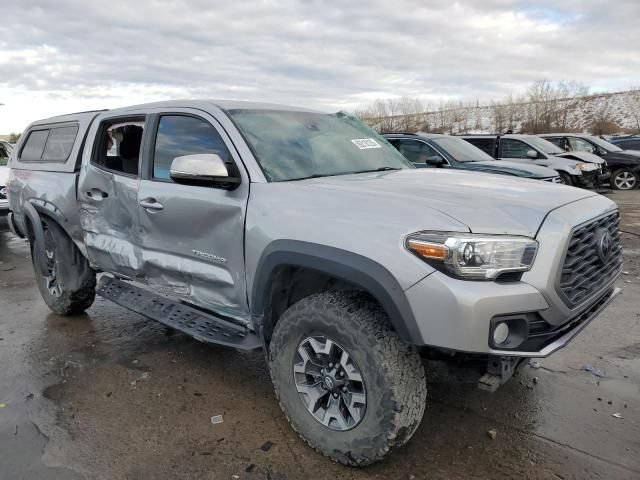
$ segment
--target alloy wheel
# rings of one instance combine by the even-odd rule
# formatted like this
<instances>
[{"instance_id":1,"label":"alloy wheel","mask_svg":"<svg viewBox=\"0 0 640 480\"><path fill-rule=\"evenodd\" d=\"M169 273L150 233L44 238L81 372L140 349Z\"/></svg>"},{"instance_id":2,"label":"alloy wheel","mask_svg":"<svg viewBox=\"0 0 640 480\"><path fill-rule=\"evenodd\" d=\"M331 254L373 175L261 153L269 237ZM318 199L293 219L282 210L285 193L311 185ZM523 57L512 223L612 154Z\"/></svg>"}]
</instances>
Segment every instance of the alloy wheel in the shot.
<instances>
[{"instance_id":1,"label":"alloy wheel","mask_svg":"<svg viewBox=\"0 0 640 480\"><path fill-rule=\"evenodd\" d=\"M293 370L295 384L300 399L309 412L316 420L332 430L343 431L349 430L358 425L364 416L367 400L365 385L359 368L347 350L329 338L322 336L314 336L303 339L299 345L294 359Z\"/></svg>"},{"instance_id":2,"label":"alloy wheel","mask_svg":"<svg viewBox=\"0 0 640 480\"><path fill-rule=\"evenodd\" d=\"M637 180L636 176L632 173L627 171L622 171L615 175L614 181L617 188L621 190L630 190L634 188L636 184Z\"/></svg>"}]
</instances>

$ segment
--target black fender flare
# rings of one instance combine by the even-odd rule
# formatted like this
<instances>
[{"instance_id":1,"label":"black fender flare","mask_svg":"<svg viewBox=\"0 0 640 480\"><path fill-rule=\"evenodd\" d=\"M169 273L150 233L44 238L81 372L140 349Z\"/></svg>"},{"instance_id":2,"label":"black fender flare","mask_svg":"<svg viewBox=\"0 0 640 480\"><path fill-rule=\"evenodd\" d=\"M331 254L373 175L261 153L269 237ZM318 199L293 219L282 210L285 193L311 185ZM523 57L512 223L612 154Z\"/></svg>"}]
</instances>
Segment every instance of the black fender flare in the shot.
<instances>
[{"instance_id":1,"label":"black fender flare","mask_svg":"<svg viewBox=\"0 0 640 480\"><path fill-rule=\"evenodd\" d=\"M47 260L45 256L45 245L44 232L40 215L32 203L28 201L23 203L23 210L25 215L28 219L31 226L32 239L30 239L33 243L32 255L34 256L35 263L38 267L43 275L47 275Z\"/></svg>"},{"instance_id":2,"label":"black fender flare","mask_svg":"<svg viewBox=\"0 0 640 480\"><path fill-rule=\"evenodd\" d=\"M309 242L290 240L275 240L262 253L255 272L251 298L252 318L263 318L272 276L276 269L283 266L300 267L317 271L351 283L368 292L378 301L387 314L394 329L401 338L409 343L421 337L415 318L402 288L394 276L382 265L364 256L341 249Z\"/></svg>"}]
</instances>

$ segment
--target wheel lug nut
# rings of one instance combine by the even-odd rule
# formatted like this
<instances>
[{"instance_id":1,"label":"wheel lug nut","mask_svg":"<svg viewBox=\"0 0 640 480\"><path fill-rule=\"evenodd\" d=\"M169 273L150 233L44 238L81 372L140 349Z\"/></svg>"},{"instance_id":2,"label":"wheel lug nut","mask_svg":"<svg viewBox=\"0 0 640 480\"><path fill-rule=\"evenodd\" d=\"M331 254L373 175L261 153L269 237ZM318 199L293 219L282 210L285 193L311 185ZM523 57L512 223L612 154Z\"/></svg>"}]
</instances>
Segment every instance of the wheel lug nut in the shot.
<instances>
[{"instance_id":1,"label":"wheel lug nut","mask_svg":"<svg viewBox=\"0 0 640 480\"><path fill-rule=\"evenodd\" d=\"M333 368L333 363L329 362L331 363L328 364L329 368Z\"/></svg>"},{"instance_id":2,"label":"wheel lug nut","mask_svg":"<svg viewBox=\"0 0 640 480\"><path fill-rule=\"evenodd\" d=\"M342 389L342 391L346 393L347 392L347 388L345 385Z\"/></svg>"},{"instance_id":3,"label":"wheel lug nut","mask_svg":"<svg viewBox=\"0 0 640 480\"><path fill-rule=\"evenodd\" d=\"M338 393L334 393L333 396L334 398L338 398Z\"/></svg>"}]
</instances>

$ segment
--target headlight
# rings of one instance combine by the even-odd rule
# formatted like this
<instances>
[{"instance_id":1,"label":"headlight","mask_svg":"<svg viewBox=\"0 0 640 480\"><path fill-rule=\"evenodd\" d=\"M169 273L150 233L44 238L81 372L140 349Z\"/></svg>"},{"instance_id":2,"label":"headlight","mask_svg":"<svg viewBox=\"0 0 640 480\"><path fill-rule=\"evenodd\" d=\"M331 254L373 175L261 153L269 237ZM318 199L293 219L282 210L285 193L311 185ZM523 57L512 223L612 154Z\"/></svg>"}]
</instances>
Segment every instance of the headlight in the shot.
<instances>
[{"instance_id":1,"label":"headlight","mask_svg":"<svg viewBox=\"0 0 640 480\"><path fill-rule=\"evenodd\" d=\"M585 172L589 172L598 170L598 165L593 163L578 163L577 166L578 169Z\"/></svg>"},{"instance_id":2,"label":"headlight","mask_svg":"<svg viewBox=\"0 0 640 480\"><path fill-rule=\"evenodd\" d=\"M538 247L538 242L532 238L515 236L467 234L442 232L418 232L407 237L406 246L410 251L434 267L452 276L464 279L479 280L491 280L506 272L521 272L528 271L532 266Z\"/></svg>"}]
</instances>

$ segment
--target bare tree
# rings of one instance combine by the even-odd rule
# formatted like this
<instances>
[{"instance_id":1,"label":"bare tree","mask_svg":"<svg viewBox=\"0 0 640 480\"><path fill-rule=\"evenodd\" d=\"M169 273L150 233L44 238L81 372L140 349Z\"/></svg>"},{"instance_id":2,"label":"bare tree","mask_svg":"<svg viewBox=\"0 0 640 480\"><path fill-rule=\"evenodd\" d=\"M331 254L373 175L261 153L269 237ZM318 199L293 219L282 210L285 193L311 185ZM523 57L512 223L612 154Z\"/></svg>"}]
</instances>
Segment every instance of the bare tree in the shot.
<instances>
[{"instance_id":1,"label":"bare tree","mask_svg":"<svg viewBox=\"0 0 640 480\"><path fill-rule=\"evenodd\" d=\"M398 123L397 128L402 131L409 132L414 132L419 130L418 126L419 122L418 116L423 112L423 106L419 99L408 97L402 97L394 103L396 105L395 109L398 114Z\"/></svg>"},{"instance_id":2,"label":"bare tree","mask_svg":"<svg viewBox=\"0 0 640 480\"><path fill-rule=\"evenodd\" d=\"M589 94L589 88L578 82L572 82L560 81L556 88L556 107L553 113L553 120L551 128L557 131L566 131L570 129L569 121L582 101L583 103L583 98Z\"/></svg>"},{"instance_id":3,"label":"bare tree","mask_svg":"<svg viewBox=\"0 0 640 480\"><path fill-rule=\"evenodd\" d=\"M614 133L620 128L615 123L611 115L611 95L601 95L598 96L593 117L593 121L591 129L591 133L594 135L602 135Z\"/></svg>"},{"instance_id":4,"label":"bare tree","mask_svg":"<svg viewBox=\"0 0 640 480\"><path fill-rule=\"evenodd\" d=\"M504 130L505 122L504 105L499 101L491 100L491 106L493 122L494 133L502 133L505 129Z\"/></svg>"}]
</instances>

